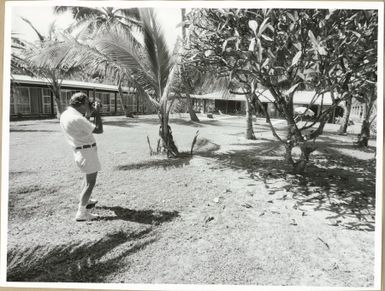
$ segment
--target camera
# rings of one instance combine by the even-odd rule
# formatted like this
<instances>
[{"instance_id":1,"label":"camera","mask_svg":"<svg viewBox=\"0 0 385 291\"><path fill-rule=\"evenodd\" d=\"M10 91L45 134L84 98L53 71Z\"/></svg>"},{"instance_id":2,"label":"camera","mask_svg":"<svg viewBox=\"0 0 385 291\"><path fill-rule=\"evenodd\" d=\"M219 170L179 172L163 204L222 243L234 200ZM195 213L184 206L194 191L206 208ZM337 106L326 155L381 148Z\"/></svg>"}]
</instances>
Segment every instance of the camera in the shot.
<instances>
[{"instance_id":1,"label":"camera","mask_svg":"<svg viewBox=\"0 0 385 291\"><path fill-rule=\"evenodd\" d=\"M95 101L89 101L89 106L92 108L96 108L97 106L102 107L101 103L96 100L97 101L93 100Z\"/></svg>"}]
</instances>

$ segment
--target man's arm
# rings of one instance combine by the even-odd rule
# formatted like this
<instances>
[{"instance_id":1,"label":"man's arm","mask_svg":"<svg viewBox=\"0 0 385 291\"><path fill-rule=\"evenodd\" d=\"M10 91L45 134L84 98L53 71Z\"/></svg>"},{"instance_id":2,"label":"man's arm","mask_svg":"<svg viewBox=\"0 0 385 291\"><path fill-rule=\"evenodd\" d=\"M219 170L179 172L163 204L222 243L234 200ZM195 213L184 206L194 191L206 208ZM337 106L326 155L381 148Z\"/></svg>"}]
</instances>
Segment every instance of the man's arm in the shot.
<instances>
[{"instance_id":1,"label":"man's arm","mask_svg":"<svg viewBox=\"0 0 385 291\"><path fill-rule=\"evenodd\" d=\"M100 104L98 103L96 104L95 105L95 109L93 113L94 119L95 128L92 133L99 134L103 133L103 125L100 113Z\"/></svg>"}]
</instances>

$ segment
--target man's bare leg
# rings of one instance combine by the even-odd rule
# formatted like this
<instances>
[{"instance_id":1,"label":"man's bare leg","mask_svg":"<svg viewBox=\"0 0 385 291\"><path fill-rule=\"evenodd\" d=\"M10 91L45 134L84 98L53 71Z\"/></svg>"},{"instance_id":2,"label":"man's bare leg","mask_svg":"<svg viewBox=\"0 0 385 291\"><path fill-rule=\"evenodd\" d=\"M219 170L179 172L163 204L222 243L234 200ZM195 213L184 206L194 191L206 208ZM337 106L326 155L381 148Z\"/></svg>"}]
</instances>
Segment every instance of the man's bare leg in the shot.
<instances>
[{"instance_id":1,"label":"man's bare leg","mask_svg":"<svg viewBox=\"0 0 385 291\"><path fill-rule=\"evenodd\" d=\"M82 192L80 194L80 205L83 206L87 206L88 201L92 193L92 191L96 183L96 180L98 172L94 172L96 173L86 174L86 175L84 180Z\"/></svg>"},{"instance_id":2,"label":"man's bare leg","mask_svg":"<svg viewBox=\"0 0 385 291\"><path fill-rule=\"evenodd\" d=\"M80 198L78 211L76 215L76 220L78 221L91 220L95 218L97 218L98 217L89 213L88 212L86 208L93 189L96 183L97 172L89 174L86 174L85 179L83 184L83 188L79 198Z\"/></svg>"}]
</instances>

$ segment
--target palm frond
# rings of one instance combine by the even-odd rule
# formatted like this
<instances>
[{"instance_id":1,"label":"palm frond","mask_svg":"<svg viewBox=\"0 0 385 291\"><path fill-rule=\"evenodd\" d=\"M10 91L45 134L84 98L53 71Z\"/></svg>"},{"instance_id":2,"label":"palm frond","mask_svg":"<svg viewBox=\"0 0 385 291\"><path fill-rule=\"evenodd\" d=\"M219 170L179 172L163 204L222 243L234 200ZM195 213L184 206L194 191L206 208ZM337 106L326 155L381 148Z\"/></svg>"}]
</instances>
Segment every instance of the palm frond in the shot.
<instances>
[{"instance_id":1,"label":"palm frond","mask_svg":"<svg viewBox=\"0 0 385 291\"><path fill-rule=\"evenodd\" d=\"M56 24L54 20L53 22L49 24L48 38L49 40L53 40L55 36L56 28Z\"/></svg>"},{"instance_id":2,"label":"palm frond","mask_svg":"<svg viewBox=\"0 0 385 291\"><path fill-rule=\"evenodd\" d=\"M72 10L73 6L57 6L53 7L53 10L54 14L62 14L68 11Z\"/></svg>"},{"instance_id":3,"label":"palm frond","mask_svg":"<svg viewBox=\"0 0 385 291\"><path fill-rule=\"evenodd\" d=\"M139 9L137 8L131 8L129 9L118 9L115 11L115 15L118 16L120 21L121 21L129 27L139 29L137 30L142 31L142 23L140 17Z\"/></svg>"},{"instance_id":4,"label":"palm frond","mask_svg":"<svg viewBox=\"0 0 385 291\"><path fill-rule=\"evenodd\" d=\"M131 34L124 30L118 28L112 30L105 34L100 36L92 42L96 46L94 47L107 56L110 61L118 64L123 67L126 71L131 73L139 82L143 82L143 86L147 88L151 87L156 89L157 82L156 75L153 73L144 53L144 48Z\"/></svg>"},{"instance_id":5,"label":"palm frond","mask_svg":"<svg viewBox=\"0 0 385 291\"><path fill-rule=\"evenodd\" d=\"M20 18L24 21L34 30L38 37L41 42L42 42L46 39L45 38L37 29L27 18L22 17Z\"/></svg>"},{"instance_id":6,"label":"palm frond","mask_svg":"<svg viewBox=\"0 0 385 291\"><path fill-rule=\"evenodd\" d=\"M171 59L166 43L164 36L161 31L159 25L156 21L155 15L153 10L148 8L140 10L141 19L143 23L143 29L145 50L147 54L147 57L150 62L152 72L155 74L158 85L157 86L157 93L160 98L163 94L163 91L167 84L167 80L170 72L171 64Z\"/></svg>"},{"instance_id":7,"label":"palm frond","mask_svg":"<svg viewBox=\"0 0 385 291\"><path fill-rule=\"evenodd\" d=\"M125 17L131 18L136 20L140 20L140 16L139 9L137 8L130 8L128 9L117 9L115 12L120 14Z\"/></svg>"},{"instance_id":8,"label":"palm frond","mask_svg":"<svg viewBox=\"0 0 385 291\"><path fill-rule=\"evenodd\" d=\"M81 7L72 7L72 11L73 17L76 21L87 19L94 17L100 16L104 14L104 12L103 10L99 8Z\"/></svg>"}]
</instances>

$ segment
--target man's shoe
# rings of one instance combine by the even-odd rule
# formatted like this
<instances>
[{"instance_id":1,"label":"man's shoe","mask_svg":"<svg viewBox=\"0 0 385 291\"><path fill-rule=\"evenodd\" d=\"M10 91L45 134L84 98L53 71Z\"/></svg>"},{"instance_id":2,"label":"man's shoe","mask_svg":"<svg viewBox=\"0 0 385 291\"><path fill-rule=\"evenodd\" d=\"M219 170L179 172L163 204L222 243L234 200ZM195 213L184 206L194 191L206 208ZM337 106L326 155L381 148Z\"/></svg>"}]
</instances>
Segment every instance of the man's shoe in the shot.
<instances>
[{"instance_id":1,"label":"man's shoe","mask_svg":"<svg viewBox=\"0 0 385 291\"><path fill-rule=\"evenodd\" d=\"M77 222L78 221L88 221L93 220L98 218L98 216L90 213L87 211L78 211L75 218Z\"/></svg>"},{"instance_id":2,"label":"man's shoe","mask_svg":"<svg viewBox=\"0 0 385 291\"><path fill-rule=\"evenodd\" d=\"M91 208L95 207L95 206L98 202L98 201L93 199L89 199L86 207L87 209L91 209Z\"/></svg>"}]
</instances>

